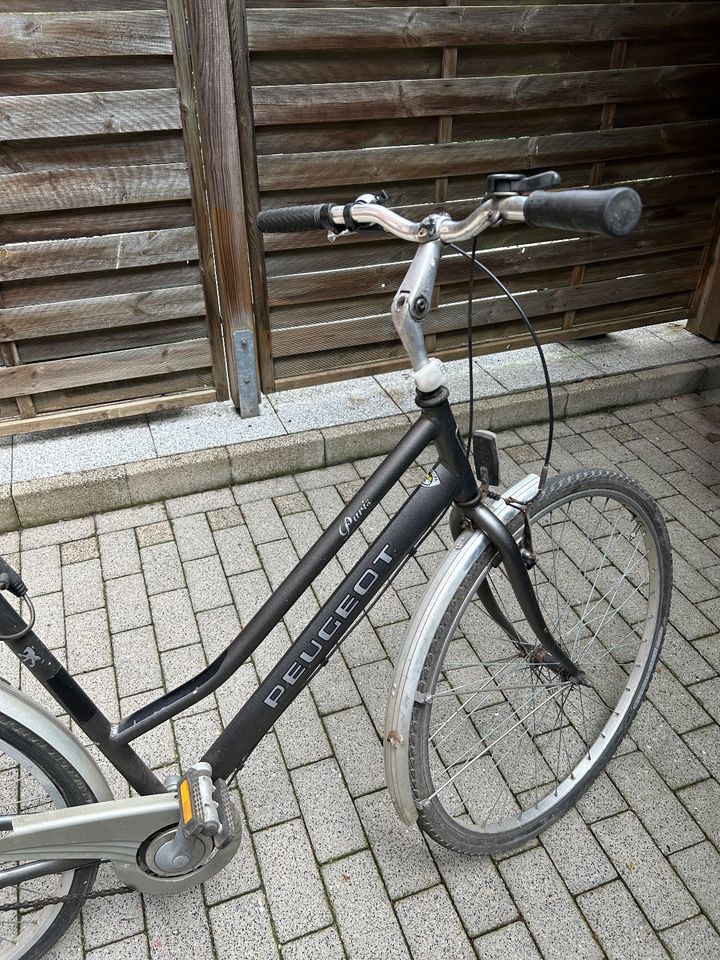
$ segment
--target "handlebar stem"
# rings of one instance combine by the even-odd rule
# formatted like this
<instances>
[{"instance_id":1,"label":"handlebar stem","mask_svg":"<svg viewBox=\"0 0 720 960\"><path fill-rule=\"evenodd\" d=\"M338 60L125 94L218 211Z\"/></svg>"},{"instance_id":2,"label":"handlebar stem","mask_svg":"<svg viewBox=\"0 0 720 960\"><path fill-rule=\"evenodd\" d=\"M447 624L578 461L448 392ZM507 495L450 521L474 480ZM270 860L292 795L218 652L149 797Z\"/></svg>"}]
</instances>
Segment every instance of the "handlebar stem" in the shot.
<instances>
[{"instance_id":1,"label":"handlebar stem","mask_svg":"<svg viewBox=\"0 0 720 960\"><path fill-rule=\"evenodd\" d=\"M423 392L430 392L444 383L444 371L439 361L428 359L422 327L422 322L429 311L434 287L443 247L442 240L436 239L422 244L418 249L392 303L391 313L393 324L410 359L417 388Z\"/></svg>"}]
</instances>

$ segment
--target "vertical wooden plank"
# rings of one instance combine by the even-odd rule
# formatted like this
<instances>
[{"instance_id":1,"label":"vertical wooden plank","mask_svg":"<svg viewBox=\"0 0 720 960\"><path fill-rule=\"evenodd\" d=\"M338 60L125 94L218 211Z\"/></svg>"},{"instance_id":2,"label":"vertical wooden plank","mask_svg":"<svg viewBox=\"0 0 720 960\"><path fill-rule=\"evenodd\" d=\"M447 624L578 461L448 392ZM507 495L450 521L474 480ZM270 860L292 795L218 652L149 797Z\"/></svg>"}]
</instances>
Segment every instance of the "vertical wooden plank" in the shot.
<instances>
[{"instance_id":1,"label":"vertical wooden plank","mask_svg":"<svg viewBox=\"0 0 720 960\"><path fill-rule=\"evenodd\" d=\"M624 65L627 49L627 40L614 40L611 52L609 69L620 69ZM613 102L603 104L600 123L600 130L611 129L614 122L617 104ZM601 183L605 172L605 161L596 161L592 167L588 185L592 187ZM586 268L586 264L579 264L573 268L570 282L572 286L578 286L582 284ZM561 328L566 329L572 328L577 312L572 310L565 312ZM634 0L624 0L624 2L634 2Z\"/></svg>"},{"instance_id":2,"label":"vertical wooden plank","mask_svg":"<svg viewBox=\"0 0 720 960\"><path fill-rule=\"evenodd\" d=\"M266 392L274 390L274 367L272 353L264 248L261 234L257 227L257 218L260 208L260 198L256 157L255 131L249 63L249 53L247 37L246 0L227 0L228 17L237 121L243 177L247 238L252 286L257 354L261 389Z\"/></svg>"},{"instance_id":3,"label":"vertical wooden plank","mask_svg":"<svg viewBox=\"0 0 720 960\"><path fill-rule=\"evenodd\" d=\"M194 87L191 54L183 0L167 0L167 5L182 118L183 136L191 185L193 215L197 232L200 270L202 275L206 309L208 332L211 348L213 379L219 400L226 400L229 396L222 332L221 316L213 251L196 101Z\"/></svg>"},{"instance_id":4,"label":"vertical wooden plank","mask_svg":"<svg viewBox=\"0 0 720 960\"><path fill-rule=\"evenodd\" d=\"M243 177L237 121L226 0L185 0L193 65L193 73L211 231L230 393L234 403L243 412L239 394L233 340L233 333L245 331L254 337L254 323L245 204L243 194Z\"/></svg>"},{"instance_id":5,"label":"vertical wooden plank","mask_svg":"<svg viewBox=\"0 0 720 960\"><path fill-rule=\"evenodd\" d=\"M441 75L442 79L451 79L456 77L457 69L458 47L444 47L442 54ZM453 121L453 115L438 116L438 121L436 143L448 143L452 141ZM448 190L448 177L438 177L435 182L435 203L439 205L446 201ZM436 334L430 334L425 337L426 348L429 353L433 352L436 346ZM440 288L437 284L433 291L431 306L434 308L438 306L440 301ZM457 6L462 0L444 0L444 6Z\"/></svg>"},{"instance_id":6,"label":"vertical wooden plank","mask_svg":"<svg viewBox=\"0 0 720 960\"><path fill-rule=\"evenodd\" d=\"M704 263L691 304L688 329L695 333L715 342L720 341L720 201L717 201L715 207L715 220L717 225L713 242L706 251Z\"/></svg>"},{"instance_id":7,"label":"vertical wooden plank","mask_svg":"<svg viewBox=\"0 0 720 960\"><path fill-rule=\"evenodd\" d=\"M0 354L5 366L18 366L22 363L15 341L8 341L0 345ZM26 418L34 417L37 415L33 401L31 396L19 396L15 398L21 417Z\"/></svg>"}]
</instances>

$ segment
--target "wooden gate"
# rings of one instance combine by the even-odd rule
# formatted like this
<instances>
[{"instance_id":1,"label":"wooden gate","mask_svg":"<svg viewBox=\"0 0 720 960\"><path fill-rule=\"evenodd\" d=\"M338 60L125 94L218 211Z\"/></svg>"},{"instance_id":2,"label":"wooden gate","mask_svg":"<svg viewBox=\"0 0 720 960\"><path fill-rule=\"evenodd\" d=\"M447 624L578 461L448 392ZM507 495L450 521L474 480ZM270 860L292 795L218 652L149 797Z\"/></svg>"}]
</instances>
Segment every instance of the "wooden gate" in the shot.
<instances>
[{"instance_id":1,"label":"wooden gate","mask_svg":"<svg viewBox=\"0 0 720 960\"><path fill-rule=\"evenodd\" d=\"M231 335L252 325L242 192L239 177L239 153L226 11L218 18L214 0L203 2L208 14L200 28L193 19L195 6L170 2L170 16L163 0L3 0L0 20L0 310L0 434L16 433L232 397L240 407ZM194 69L203 62L216 64L215 71ZM201 140L210 163L205 169Z\"/></svg>"},{"instance_id":2,"label":"wooden gate","mask_svg":"<svg viewBox=\"0 0 720 960\"><path fill-rule=\"evenodd\" d=\"M566 186L625 184L636 186L646 205L641 226L631 238L620 241L516 226L481 237L483 260L508 280L547 342L688 317L700 305L718 228L713 210L720 183L720 50L720 4L713 2L664 2L507 5L362 2L343 6L330 0L301 0L283 5L277 0L230 0L237 75L246 71L252 90L252 115L247 105L243 125L255 128L259 194L246 176L248 209L322 200L347 201L368 188L387 188L393 205L415 219L439 205L459 218L478 203L488 172L558 168ZM390 369L406 363L391 326L388 303L411 255L408 245L383 236L355 236L331 246L322 234L290 234L264 238L265 257L254 265L258 273L256 318L264 349L261 365L264 389L278 389ZM464 350L466 265L457 254L444 258L428 328L428 347L442 358L461 356ZM485 352L529 342L511 307L488 282L477 281L477 344ZM717 335L717 325L701 317L695 323L707 335Z\"/></svg>"}]
</instances>

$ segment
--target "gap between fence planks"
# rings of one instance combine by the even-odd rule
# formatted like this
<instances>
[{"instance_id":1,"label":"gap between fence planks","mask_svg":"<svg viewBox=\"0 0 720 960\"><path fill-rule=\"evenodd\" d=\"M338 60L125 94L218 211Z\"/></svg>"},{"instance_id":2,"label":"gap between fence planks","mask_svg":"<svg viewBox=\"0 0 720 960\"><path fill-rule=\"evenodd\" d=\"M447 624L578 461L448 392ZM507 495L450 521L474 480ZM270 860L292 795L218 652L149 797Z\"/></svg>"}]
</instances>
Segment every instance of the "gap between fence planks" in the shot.
<instances>
[{"instance_id":1,"label":"gap between fence planks","mask_svg":"<svg viewBox=\"0 0 720 960\"><path fill-rule=\"evenodd\" d=\"M351 376L365 376L369 366L376 373L407 369L407 358L399 341L388 341L359 348L353 347L321 353L314 353L278 358L276 371L278 390L292 389L300 386L326 383ZM551 318L557 325L542 322L537 332L542 343L549 343L600 335L657 323L667 323L684 319L687 315L690 294L686 292L676 301L671 295L661 298L667 306L662 309L646 309L645 301L634 301L639 313L623 313L597 321L585 322L584 317L576 329L564 330L558 321L562 322L562 315ZM475 351L478 355L533 346L524 324L515 329L510 323L477 328L474 337ZM450 335L439 335L434 355L443 360L467 359L467 337L458 331Z\"/></svg>"},{"instance_id":2,"label":"gap between fence planks","mask_svg":"<svg viewBox=\"0 0 720 960\"><path fill-rule=\"evenodd\" d=\"M536 168L559 163L568 164L592 161L599 157L608 159L689 151L717 146L720 136L720 119L639 127L551 134L539 136L415 146L383 147L371 150L345 150L271 155L257 158L261 190L299 189L303 187L357 183L373 184L384 181L423 179L431 177L476 174L502 169Z\"/></svg>"},{"instance_id":3,"label":"gap between fence planks","mask_svg":"<svg viewBox=\"0 0 720 960\"><path fill-rule=\"evenodd\" d=\"M625 241L610 238L590 237L568 240L560 244L555 241L483 251L483 263L496 272L513 274L573 265L582 262L622 260L637 255L701 246L714 234L712 220L705 223L692 223L684 233L680 233L676 225L638 231ZM269 302L271 306L291 305L358 295L360 291L367 296L385 294L401 280L410 264L408 260L390 264L378 264L341 270L312 272L277 276L269 280ZM459 255L446 253L442 259L438 279L440 285L465 281L467 274L467 260Z\"/></svg>"}]
</instances>

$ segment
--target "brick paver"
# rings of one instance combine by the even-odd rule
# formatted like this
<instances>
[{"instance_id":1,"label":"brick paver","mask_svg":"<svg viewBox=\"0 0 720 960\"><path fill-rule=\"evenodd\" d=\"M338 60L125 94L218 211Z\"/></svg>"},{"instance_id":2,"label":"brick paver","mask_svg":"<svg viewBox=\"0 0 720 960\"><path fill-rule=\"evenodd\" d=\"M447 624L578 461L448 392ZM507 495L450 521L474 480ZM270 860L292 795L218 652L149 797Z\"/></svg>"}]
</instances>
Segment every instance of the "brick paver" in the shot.
<instances>
[{"instance_id":1,"label":"brick paver","mask_svg":"<svg viewBox=\"0 0 720 960\"><path fill-rule=\"evenodd\" d=\"M522 851L478 860L451 854L397 821L385 786L381 738L384 706L392 671L411 610L451 541L445 524L428 538L383 600L252 756L235 792L246 832L236 861L203 888L166 899L133 895L90 904L53 954L60 960L181 960L396 958L619 958L720 958L720 470L718 390L568 419L558 425L555 467L612 466L641 481L658 499L667 519L677 562L671 624L657 677L621 752L571 814ZM205 666L249 618L377 464L375 459L33 529L2 537L2 551L20 565L37 603L39 629L109 713L128 712ZM137 749L161 774L197 759L204 745L232 715L364 548L362 537L355 537L223 691L140 740ZM544 429L537 425L499 434L506 483L538 465L544 446ZM414 467L392 491L363 533L370 539L422 475ZM0 673L16 679L17 667L1 650ZM26 677L22 684L46 705L53 705ZM111 870L103 867L101 883L112 882Z\"/></svg>"}]
</instances>

